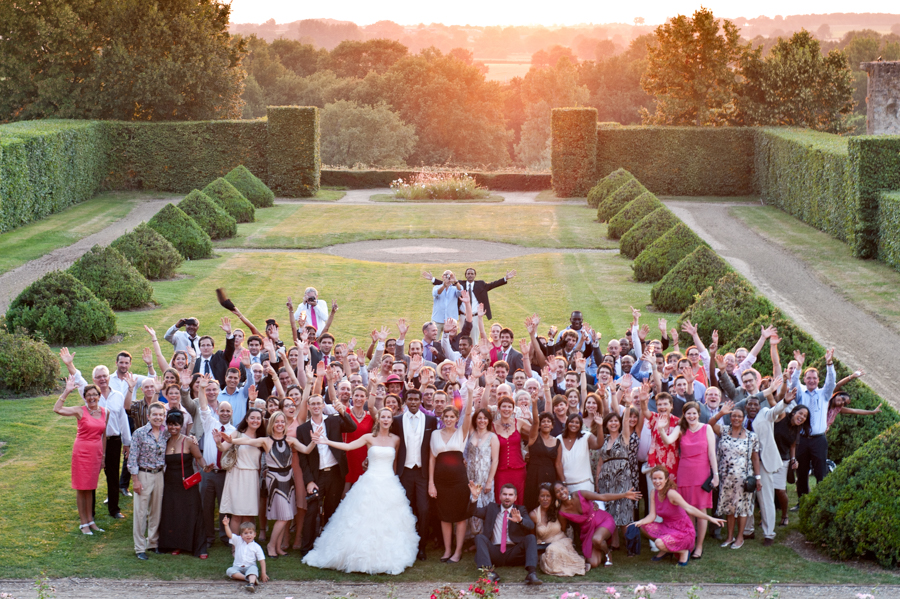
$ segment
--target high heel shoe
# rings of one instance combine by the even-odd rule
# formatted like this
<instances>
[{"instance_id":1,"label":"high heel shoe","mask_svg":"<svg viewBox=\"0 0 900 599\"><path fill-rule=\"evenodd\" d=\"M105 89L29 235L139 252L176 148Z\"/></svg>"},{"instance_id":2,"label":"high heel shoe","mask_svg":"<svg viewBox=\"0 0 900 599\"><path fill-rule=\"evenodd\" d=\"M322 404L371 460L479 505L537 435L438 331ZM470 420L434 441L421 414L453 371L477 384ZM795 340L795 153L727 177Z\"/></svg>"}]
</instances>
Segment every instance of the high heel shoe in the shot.
<instances>
[{"instance_id":1,"label":"high heel shoe","mask_svg":"<svg viewBox=\"0 0 900 599\"><path fill-rule=\"evenodd\" d=\"M105 532L105 530L101 528L98 527L94 521L92 521L87 524L91 529L92 531L97 532Z\"/></svg>"},{"instance_id":2,"label":"high heel shoe","mask_svg":"<svg viewBox=\"0 0 900 599\"><path fill-rule=\"evenodd\" d=\"M83 535L92 536L93 534L90 529L90 524L83 524L79 526L79 528Z\"/></svg>"}]
</instances>

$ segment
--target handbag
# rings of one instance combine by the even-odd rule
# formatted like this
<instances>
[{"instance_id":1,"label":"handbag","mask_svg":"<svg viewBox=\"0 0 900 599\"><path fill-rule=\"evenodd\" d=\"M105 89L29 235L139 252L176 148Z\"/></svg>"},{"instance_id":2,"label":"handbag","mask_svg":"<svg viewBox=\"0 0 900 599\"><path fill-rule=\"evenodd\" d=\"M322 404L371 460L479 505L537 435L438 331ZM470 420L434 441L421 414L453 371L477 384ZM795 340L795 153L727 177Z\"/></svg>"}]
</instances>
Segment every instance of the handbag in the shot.
<instances>
[{"instance_id":1,"label":"handbag","mask_svg":"<svg viewBox=\"0 0 900 599\"><path fill-rule=\"evenodd\" d=\"M703 491L708 493L712 491L713 488L712 483L714 475L711 471L709 476L706 480L701 486L701 488Z\"/></svg>"},{"instance_id":2,"label":"handbag","mask_svg":"<svg viewBox=\"0 0 900 599\"><path fill-rule=\"evenodd\" d=\"M185 489L189 489L194 486L201 482L201 476L200 472L196 472L190 476L186 478L184 476L184 454L183 452L184 440L182 440L181 451L182 449L181 458L181 464L183 484Z\"/></svg>"},{"instance_id":3,"label":"handbag","mask_svg":"<svg viewBox=\"0 0 900 599\"><path fill-rule=\"evenodd\" d=\"M743 482L743 488L744 492L751 493L756 491L757 485L757 480L755 476L748 473ZM751 445L748 431L747 444L747 455L748 467L752 472L752 458L750 449Z\"/></svg>"},{"instance_id":4,"label":"handbag","mask_svg":"<svg viewBox=\"0 0 900 599\"><path fill-rule=\"evenodd\" d=\"M789 484L796 484L796 479L795 470L792 466L794 465L792 461L788 463L787 470L786 482Z\"/></svg>"}]
</instances>

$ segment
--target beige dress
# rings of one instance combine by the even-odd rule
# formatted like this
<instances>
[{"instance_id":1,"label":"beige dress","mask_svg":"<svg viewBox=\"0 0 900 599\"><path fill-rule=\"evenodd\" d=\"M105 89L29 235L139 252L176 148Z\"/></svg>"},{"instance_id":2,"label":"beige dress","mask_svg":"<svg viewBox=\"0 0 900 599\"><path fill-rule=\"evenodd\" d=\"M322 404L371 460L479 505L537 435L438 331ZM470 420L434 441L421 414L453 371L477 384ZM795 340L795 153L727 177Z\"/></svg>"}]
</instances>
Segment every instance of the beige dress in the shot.
<instances>
[{"instance_id":1,"label":"beige dress","mask_svg":"<svg viewBox=\"0 0 900 599\"><path fill-rule=\"evenodd\" d=\"M237 447L237 460L235 466L227 473L220 506L220 513L242 516L257 516L259 512L259 478L261 450L256 447L242 445ZM240 433L235 432L233 438L244 436Z\"/></svg>"},{"instance_id":2,"label":"beige dress","mask_svg":"<svg viewBox=\"0 0 900 599\"><path fill-rule=\"evenodd\" d=\"M536 508L530 515L535 524L536 539L538 544L550 544L541 556L540 563L541 570L548 575L559 576L566 576L585 575L585 561L574 548L573 542L562 530L559 520L552 522L541 522L541 508Z\"/></svg>"}]
</instances>

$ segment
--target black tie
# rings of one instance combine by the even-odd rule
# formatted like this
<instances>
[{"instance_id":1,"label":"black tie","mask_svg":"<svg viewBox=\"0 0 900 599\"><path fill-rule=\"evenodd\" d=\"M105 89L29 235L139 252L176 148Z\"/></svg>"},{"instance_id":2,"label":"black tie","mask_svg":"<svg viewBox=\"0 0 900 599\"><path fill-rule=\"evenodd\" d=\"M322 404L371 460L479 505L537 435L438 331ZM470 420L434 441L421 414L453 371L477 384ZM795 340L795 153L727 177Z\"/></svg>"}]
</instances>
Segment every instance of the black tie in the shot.
<instances>
[{"instance_id":1,"label":"black tie","mask_svg":"<svg viewBox=\"0 0 900 599\"><path fill-rule=\"evenodd\" d=\"M204 374L210 374L210 370L209 361L210 360L206 359L204 361Z\"/></svg>"}]
</instances>

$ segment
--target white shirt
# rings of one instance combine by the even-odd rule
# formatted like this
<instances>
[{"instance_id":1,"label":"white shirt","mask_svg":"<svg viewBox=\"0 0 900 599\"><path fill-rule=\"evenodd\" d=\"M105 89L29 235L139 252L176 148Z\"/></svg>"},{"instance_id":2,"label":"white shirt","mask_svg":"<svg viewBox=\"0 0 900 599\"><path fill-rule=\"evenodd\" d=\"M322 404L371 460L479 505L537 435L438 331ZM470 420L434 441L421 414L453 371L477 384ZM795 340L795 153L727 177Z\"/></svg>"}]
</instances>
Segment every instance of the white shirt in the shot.
<instances>
[{"instance_id":1,"label":"white shirt","mask_svg":"<svg viewBox=\"0 0 900 599\"><path fill-rule=\"evenodd\" d=\"M317 444L317 448L319 453L319 470L339 465L329 446L322 444ZM314 420L310 420L314 432L323 436L327 436L323 417L321 423L317 424Z\"/></svg>"},{"instance_id":2,"label":"white shirt","mask_svg":"<svg viewBox=\"0 0 900 599\"><path fill-rule=\"evenodd\" d=\"M504 513L509 514L513 506L508 509L502 507L495 521L493 535L494 544L499 545L501 544ZM507 514L507 547L514 544L509 537L509 522L512 522Z\"/></svg>"},{"instance_id":3,"label":"white shirt","mask_svg":"<svg viewBox=\"0 0 900 599\"><path fill-rule=\"evenodd\" d=\"M316 333L317 337L323 333L328 317L328 303L324 300L318 299L313 309L316 316L316 323L313 325L312 316L310 313L310 306L304 301L295 312L295 319L299 320L301 314L307 313L306 326L316 326Z\"/></svg>"},{"instance_id":4,"label":"white shirt","mask_svg":"<svg viewBox=\"0 0 900 599\"><path fill-rule=\"evenodd\" d=\"M201 445L202 452L205 463L216 468L216 461L218 453L214 438L211 431L215 428L221 431L224 426L224 432L230 435L237 429L229 423L223 426L211 409L208 407L200 412L200 417L203 434Z\"/></svg>"},{"instance_id":5,"label":"white shirt","mask_svg":"<svg viewBox=\"0 0 900 599\"><path fill-rule=\"evenodd\" d=\"M195 335L192 339L186 331L178 330L174 325L167 330L163 338L174 346L175 351L187 351L189 347L194 349L196 355L200 355L199 341L200 335Z\"/></svg>"},{"instance_id":6,"label":"white shirt","mask_svg":"<svg viewBox=\"0 0 900 599\"><path fill-rule=\"evenodd\" d=\"M404 467L410 469L422 466L422 461L421 450L424 437L425 417L421 410L418 410L415 415L408 411L403 414L403 429L406 448L406 454Z\"/></svg>"},{"instance_id":7,"label":"white shirt","mask_svg":"<svg viewBox=\"0 0 900 599\"><path fill-rule=\"evenodd\" d=\"M127 416L124 406L125 399L123 394L115 390L110 387L106 398L101 394L99 401L99 406L105 409L109 412L109 417L106 430L107 437L111 437L120 436L124 446L131 446L131 432L128 423ZM76 378L75 383L83 399L84 389L88 384L81 374L80 370L76 370Z\"/></svg>"},{"instance_id":8,"label":"white shirt","mask_svg":"<svg viewBox=\"0 0 900 599\"><path fill-rule=\"evenodd\" d=\"M123 379L119 378L117 370L113 370L109 379L109 387L114 390L119 392L125 397L128 390L128 383ZM136 380L135 388L132 391L131 402L135 401L137 391L142 387L143 382L149 377L132 373Z\"/></svg>"},{"instance_id":9,"label":"white shirt","mask_svg":"<svg viewBox=\"0 0 900 599\"><path fill-rule=\"evenodd\" d=\"M254 541L248 544L239 535L232 533L231 542L235 549L233 567L237 568L255 566L258 561L260 562L265 560L265 556L259 544Z\"/></svg>"},{"instance_id":10,"label":"white shirt","mask_svg":"<svg viewBox=\"0 0 900 599\"><path fill-rule=\"evenodd\" d=\"M210 363L212 355L208 358L198 357L197 360L199 363L199 368L198 372L201 374L207 374L213 375L213 371ZM208 370L206 369L208 364Z\"/></svg>"}]
</instances>

